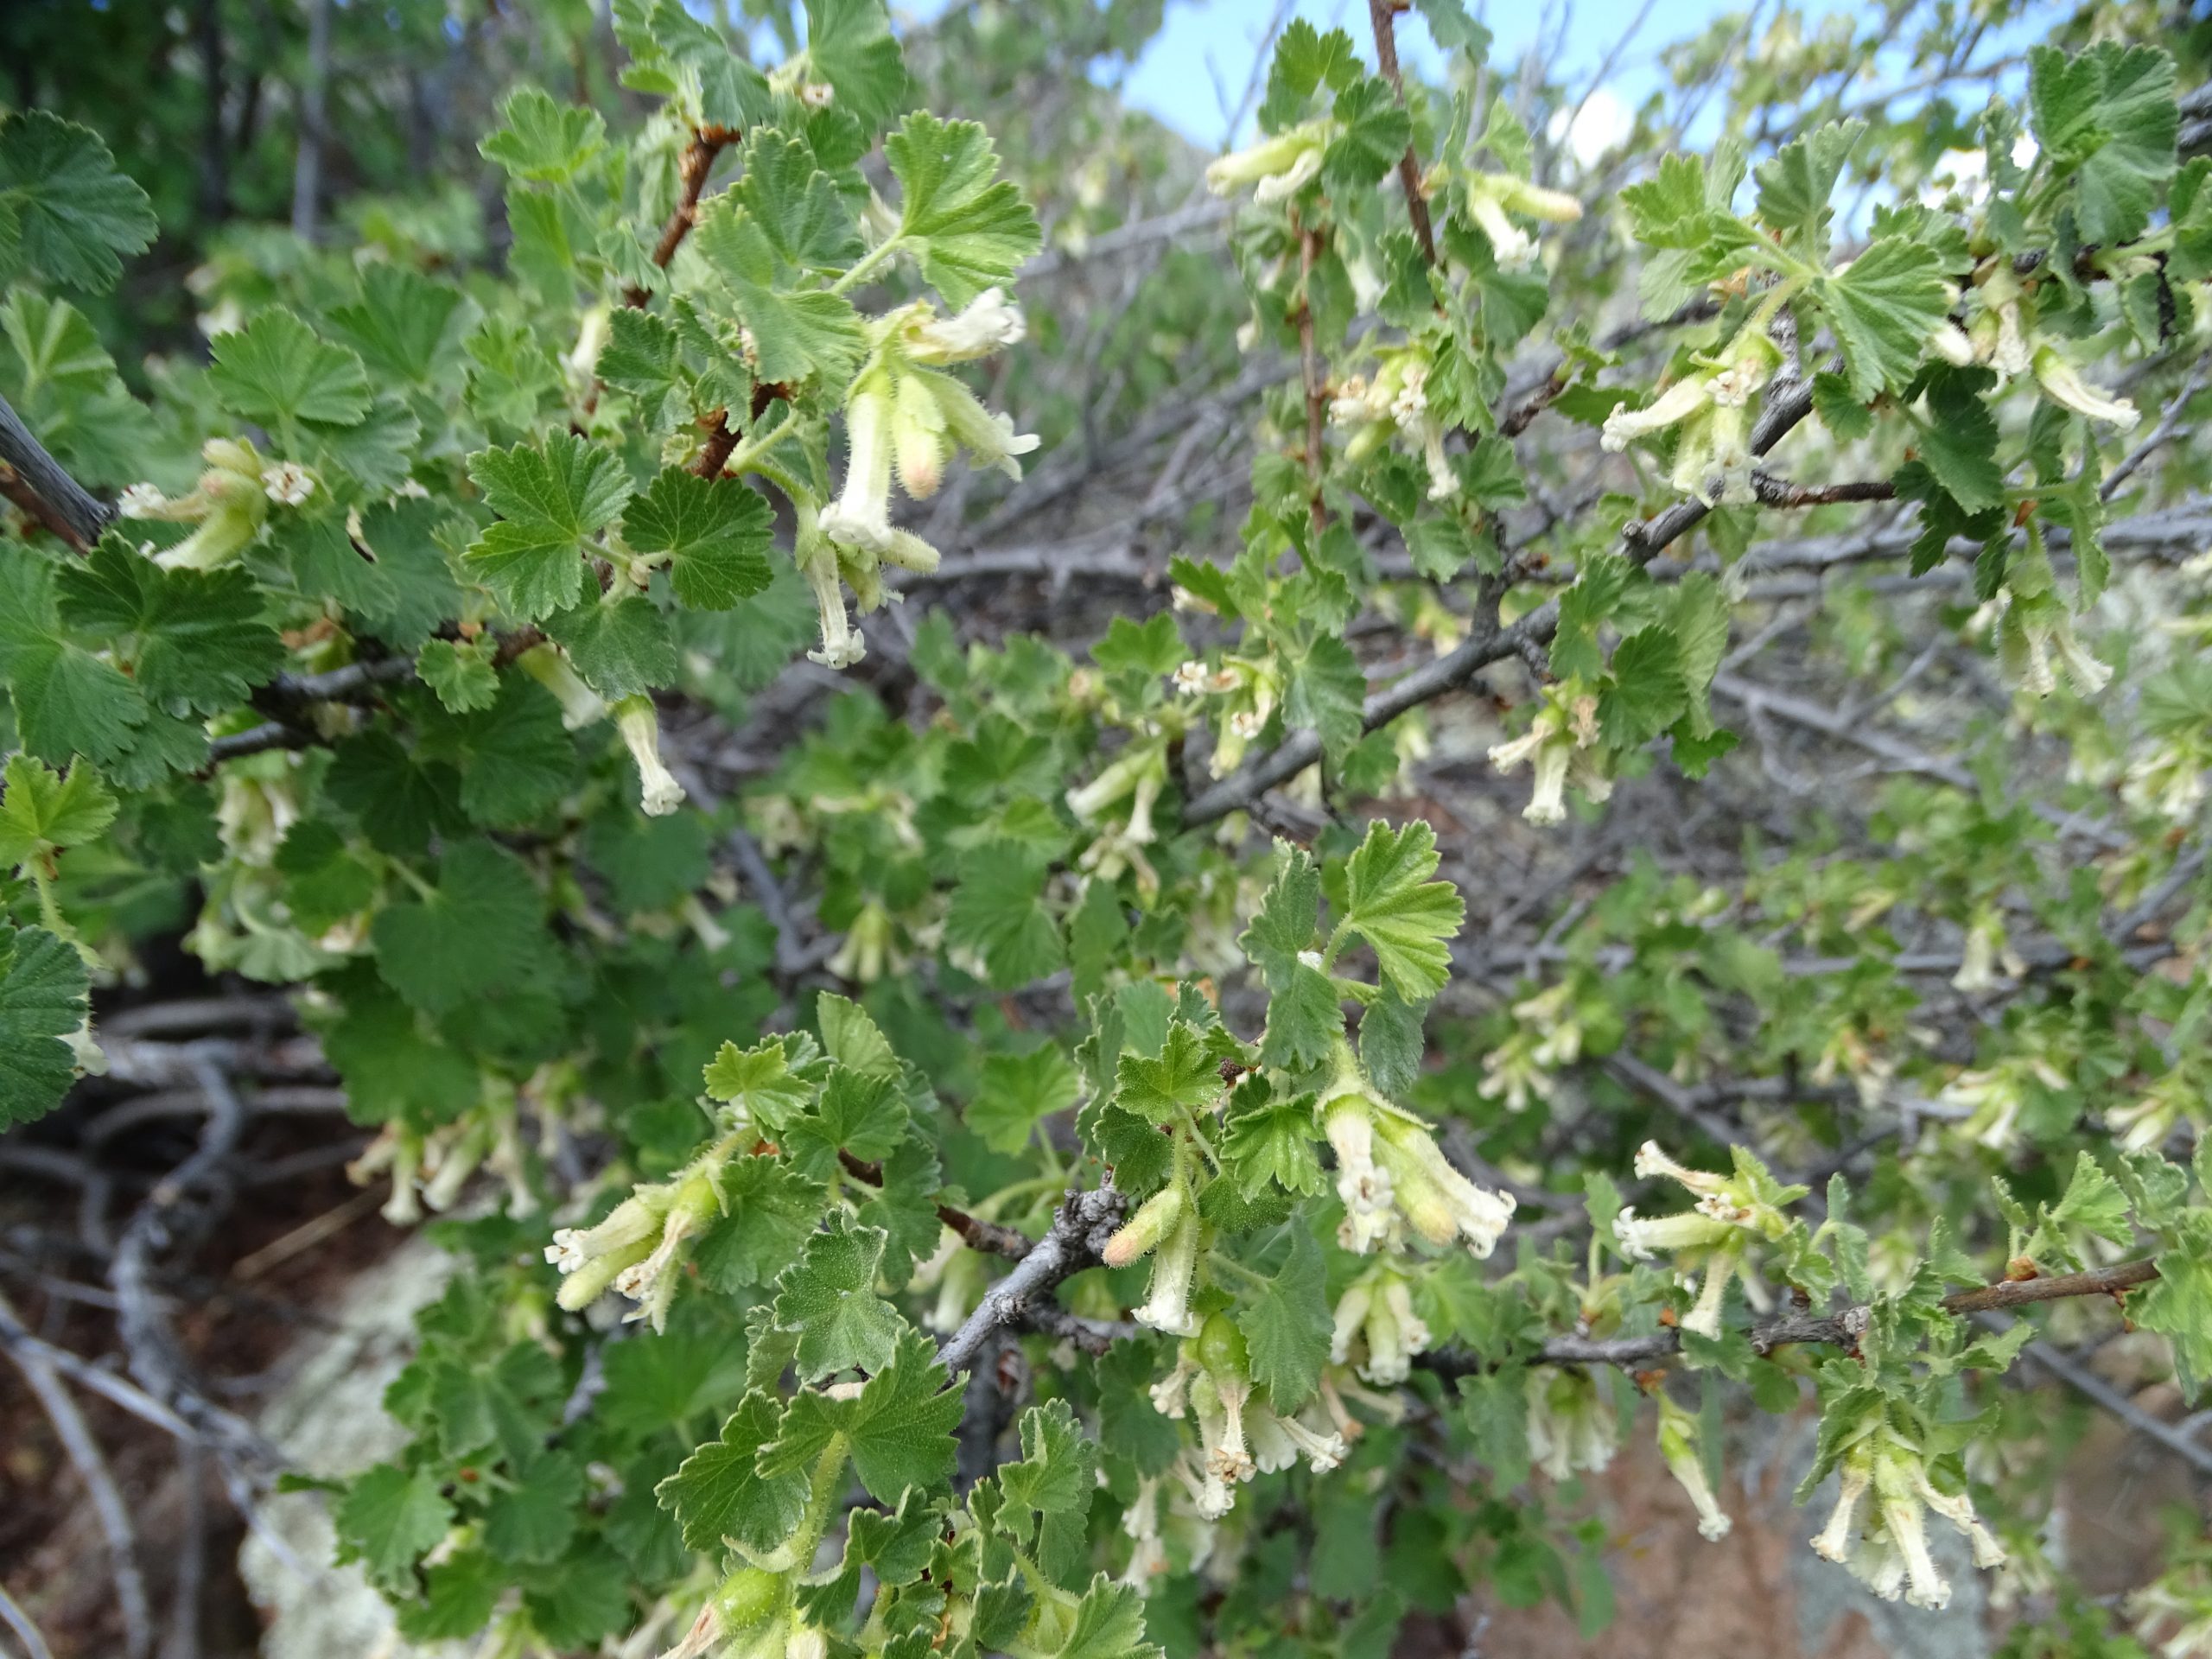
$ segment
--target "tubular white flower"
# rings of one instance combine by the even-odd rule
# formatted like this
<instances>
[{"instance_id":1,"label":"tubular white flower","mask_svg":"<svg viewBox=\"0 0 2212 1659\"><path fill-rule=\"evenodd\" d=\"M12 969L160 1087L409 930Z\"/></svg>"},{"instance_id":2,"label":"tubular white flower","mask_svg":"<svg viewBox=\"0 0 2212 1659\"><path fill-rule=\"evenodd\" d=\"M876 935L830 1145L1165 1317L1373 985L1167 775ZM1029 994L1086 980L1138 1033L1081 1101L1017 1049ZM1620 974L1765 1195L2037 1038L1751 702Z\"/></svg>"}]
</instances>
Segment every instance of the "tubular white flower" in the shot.
<instances>
[{"instance_id":1,"label":"tubular white flower","mask_svg":"<svg viewBox=\"0 0 2212 1659\"><path fill-rule=\"evenodd\" d=\"M1950 1599L1951 1586L1935 1566L1926 1539L1924 1511L1911 1476L1896 1459L1883 1457L1877 1459L1873 1472L1874 1496L1885 1533L1902 1560L1906 1582L1904 1599L1911 1605L1934 1611L1945 1607Z\"/></svg>"},{"instance_id":2,"label":"tubular white flower","mask_svg":"<svg viewBox=\"0 0 2212 1659\"><path fill-rule=\"evenodd\" d=\"M652 1253L652 1242L663 1226L675 1190L670 1183L640 1186L598 1224L588 1230L556 1229L543 1255L564 1275L556 1297L559 1306L571 1312L581 1311L603 1294L623 1271Z\"/></svg>"},{"instance_id":3,"label":"tubular white flower","mask_svg":"<svg viewBox=\"0 0 2212 1659\"><path fill-rule=\"evenodd\" d=\"M1600 447L1611 454L1622 452L1633 439L1659 432L1689 417L1709 403L1713 372L1705 371L1677 381L1649 406L1640 410L1631 410L1624 403L1618 404L1604 422Z\"/></svg>"},{"instance_id":4,"label":"tubular white flower","mask_svg":"<svg viewBox=\"0 0 2212 1659\"><path fill-rule=\"evenodd\" d=\"M1701 1537L1713 1542L1728 1535L1733 1526L1730 1516L1721 1510L1707 1481L1697 1443L1697 1421L1662 1391L1654 1395L1659 1413L1658 1445L1669 1468L1689 1497L1699 1517L1698 1529Z\"/></svg>"},{"instance_id":5,"label":"tubular white flower","mask_svg":"<svg viewBox=\"0 0 2212 1659\"><path fill-rule=\"evenodd\" d=\"M1245 187L1255 187L1255 200L1264 202L1283 199L1318 174L1326 133L1326 123L1314 120L1246 149L1221 156L1206 167L1205 181L1210 193L1225 197Z\"/></svg>"},{"instance_id":6,"label":"tubular white flower","mask_svg":"<svg viewBox=\"0 0 2212 1659\"><path fill-rule=\"evenodd\" d=\"M1347 1363L1352 1340L1360 1335L1367 1320L1373 1294L1369 1281L1363 1278L1354 1281L1341 1295L1334 1311L1330 1357L1332 1363Z\"/></svg>"},{"instance_id":7,"label":"tubular white flower","mask_svg":"<svg viewBox=\"0 0 2212 1659\"><path fill-rule=\"evenodd\" d=\"M1618 1449L1618 1414L1592 1377L1580 1368L1536 1366L1529 1371L1526 1385L1528 1404L1527 1433L1532 1461L1554 1481L1564 1482L1578 1471L1597 1473L1609 1466Z\"/></svg>"},{"instance_id":8,"label":"tubular white flower","mask_svg":"<svg viewBox=\"0 0 2212 1659\"><path fill-rule=\"evenodd\" d=\"M1942 1516L1968 1539L1975 1567L1987 1570L2005 1563L2008 1553L1979 1518L1968 1493L1962 1491L1953 1496L1943 1493L1929 1481L1924 1462L1915 1468L1915 1478L1919 1496L1929 1509Z\"/></svg>"},{"instance_id":9,"label":"tubular white flower","mask_svg":"<svg viewBox=\"0 0 2212 1659\"><path fill-rule=\"evenodd\" d=\"M1648 1140L1638 1148L1632 1167L1638 1179L1668 1178L1700 1195L1713 1195L1725 1191L1728 1179L1708 1172L1689 1168L1675 1161L1654 1140Z\"/></svg>"},{"instance_id":10,"label":"tubular white flower","mask_svg":"<svg viewBox=\"0 0 2212 1659\"><path fill-rule=\"evenodd\" d=\"M1166 1186L1146 1201L1109 1241L1100 1255L1103 1264L1109 1268L1125 1267L1150 1253L1180 1220L1185 1202L1185 1190L1179 1180Z\"/></svg>"},{"instance_id":11,"label":"tubular white flower","mask_svg":"<svg viewBox=\"0 0 2212 1659\"><path fill-rule=\"evenodd\" d=\"M1231 1483L1249 1479L1256 1467L1246 1439L1244 1412L1253 1390L1249 1381L1222 1373L1202 1370L1192 1384L1191 1402L1198 1422L1207 1471Z\"/></svg>"},{"instance_id":12,"label":"tubular white flower","mask_svg":"<svg viewBox=\"0 0 2212 1659\"><path fill-rule=\"evenodd\" d=\"M1624 1255L1632 1261L1649 1261L1663 1252L1709 1248L1730 1237L1735 1230L1730 1224L1694 1211L1662 1217L1639 1217L1632 1206L1624 1206L1615 1222L1613 1231Z\"/></svg>"},{"instance_id":13,"label":"tubular white flower","mask_svg":"<svg viewBox=\"0 0 2212 1659\"><path fill-rule=\"evenodd\" d=\"M1133 1312L1135 1321L1169 1334L1188 1337L1198 1334L1198 1323L1191 1313L1189 1301L1200 1237L1200 1223L1194 1209L1186 1206L1160 1243L1154 1265L1147 1302Z\"/></svg>"},{"instance_id":14,"label":"tubular white flower","mask_svg":"<svg viewBox=\"0 0 2212 1659\"><path fill-rule=\"evenodd\" d=\"M556 697L562 708L563 728L571 731L581 729L605 718L609 710L606 702L576 674L562 647L546 641L523 652L515 663Z\"/></svg>"},{"instance_id":15,"label":"tubular white flower","mask_svg":"<svg viewBox=\"0 0 2212 1659\"><path fill-rule=\"evenodd\" d=\"M946 454L946 420L935 383L957 385L941 376L915 371L896 378L893 423L893 446L899 480L908 494L917 500L931 498L941 485Z\"/></svg>"},{"instance_id":16,"label":"tubular white flower","mask_svg":"<svg viewBox=\"0 0 2212 1659\"><path fill-rule=\"evenodd\" d=\"M2124 430L2133 429L2139 421L2139 411L2126 399L2110 397L2090 386L2070 363L2054 346L2043 346L2035 352L2032 362L2034 375L2044 391L2056 402L2093 420L2102 422Z\"/></svg>"},{"instance_id":17,"label":"tubular white flower","mask_svg":"<svg viewBox=\"0 0 2212 1659\"><path fill-rule=\"evenodd\" d=\"M1019 306L1008 301L1002 288L995 286L983 291L952 318L930 317L909 328L905 338L907 353L917 362L946 364L973 360L1021 341L1026 336L1026 321Z\"/></svg>"},{"instance_id":18,"label":"tubular white flower","mask_svg":"<svg viewBox=\"0 0 2212 1659\"><path fill-rule=\"evenodd\" d=\"M840 544L879 550L890 541L889 500L893 456L892 430L895 391L888 373L880 368L865 376L854 391L847 407L849 452L845 482L837 503L822 512L818 526L824 536Z\"/></svg>"},{"instance_id":19,"label":"tubular white flower","mask_svg":"<svg viewBox=\"0 0 2212 1659\"><path fill-rule=\"evenodd\" d=\"M158 486L149 482L138 482L130 486L122 493L116 509L120 517L137 519L159 519L167 518L173 505Z\"/></svg>"},{"instance_id":20,"label":"tubular white flower","mask_svg":"<svg viewBox=\"0 0 2212 1659\"><path fill-rule=\"evenodd\" d=\"M1578 198L1562 192L1548 189L1512 175L1484 175L1488 188L1511 210L1551 223L1560 224L1576 222L1583 217L1584 208Z\"/></svg>"},{"instance_id":21,"label":"tubular white flower","mask_svg":"<svg viewBox=\"0 0 2212 1659\"><path fill-rule=\"evenodd\" d=\"M1871 1461L1857 1454L1858 1447L1845 1457L1838 1470L1840 1490L1837 1502L1824 1528L1809 1543L1814 1553L1832 1562L1845 1563L1851 1554L1854 1519L1859 1504L1872 1484Z\"/></svg>"},{"instance_id":22,"label":"tubular white flower","mask_svg":"<svg viewBox=\"0 0 2212 1659\"><path fill-rule=\"evenodd\" d=\"M1383 1232L1385 1219L1391 1210L1393 1192L1390 1175L1375 1162L1371 1108L1363 1094L1346 1092L1328 1102L1322 1109L1322 1126L1338 1162L1337 1191L1346 1209L1347 1248L1362 1254L1370 1251Z\"/></svg>"},{"instance_id":23,"label":"tubular white flower","mask_svg":"<svg viewBox=\"0 0 2212 1659\"><path fill-rule=\"evenodd\" d=\"M1700 1292L1691 1311L1681 1319L1681 1328L1713 1340L1719 1340L1726 1287L1740 1265L1740 1255L1732 1249L1716 1252L1708 1262Z\"/></svg>"},{"instance_id":24,"label":"tubular white flower","mask_svg":"<svg viewBox=\"0 0 2212 1659\"><path fill-rule=\"evenodd\" d=\"M1947 318L1937 324L1928 337L1928 346L1940 357L1956 367L1970 367L1976 362L1976 353L1974 343L1964 332Z\"/></svg>"},{"instance_id":25,"label":"tubular white flower","mask_svg":"<svg viewBox=\"0 0 2212 1659\"><path fill-rule=\"evenodd\" d=\"M822 643L818 649L807 653L810 659L834 670L842 670L863 659L867 652L864 634L851 626L836 550L810 508L802 503L798 509L798 525L795 540L795 563L807 582L817 604ZM825 524L829 512L821 516Z\"/></svg>"},{"instance_id":26,"label":"tubular white flower","mask_svg":"<svg viewBox=\"0 0 2212 1659\"><path fill-rule=\"evenodd\" d=\"M1376 1126L1377 1154L1392 1179L1395 1205L1422 1236L1440 1245L1460 1237L1478 1258L1488 1257L1507 1228L1516 1205L1510 1194L1494 1193L1475 1185L1450 1164L1427 1129L1408 1115L1389 1109L1379 1115Z\"/></svg>"},{"instance_id":27,"label":"tubular white flower","mask_svg":"<svg viewBox=\"0 0 2212 1659\"><path fill-rule=\"evenodd\" d=\"M1016 434L1011 416L987 410L963 385L948 376L931 375L931 387L946 429L977 467L993 468L1017 481L1023 475L1018 457L1035 451L1041 441L1033 434Z\"/></svg>"},{"instance_id":28,"label":"tubular white flower","mask_svg":"<svg viewBox=\"0 0 2212 1659\"><path fill-rule=\"evenodd\" d=\"M650 697L640 693L622 700L613 708L617 727L639 772L641 789L640 808L646 816L665 816L674 812L685 798L684 790L659 759L658 715Z\"/></svg>"},{"instance_id":29,"label":"tubular white flower","mask_svg":"<svg viewBox=\"0 0 2212 1659\"><path fill-rule=\"evenodd\" d=\"M1295 1416L1278 1414L1270 1410L1266 1414L1306 1459L1312 1473L1327 1473L1341 1465L1348 1450L1340 1433L1316 1431Z\"/></svg>"},{"instance_id":30,"label":"tubular white flower","mask_svg":"<svg viewBox=\"0 0 2212 1659\"><path fill-rule=\"evenodd\" d=\"M1468 201L1469 213L1489 241L1497 261L1502 266L1516 266L1525 264L1535 255L1535 245L1530 235L1512 223L1503 205L1485 192L1471 192Z\"/></svg>"},{"instance_id":31,"label":"tubular white flower","mask_svg":"<svg viewBox=\"0 0 2212 1659\"><path fill-rule=\"evenodd\" d=\"M1287 170L1260 180L1254 189L1254 203L1264 206L1288 199L1319 175L1322 161L1322 151L1317 148L1302 152Z\"/></svg>"}]
</instances>

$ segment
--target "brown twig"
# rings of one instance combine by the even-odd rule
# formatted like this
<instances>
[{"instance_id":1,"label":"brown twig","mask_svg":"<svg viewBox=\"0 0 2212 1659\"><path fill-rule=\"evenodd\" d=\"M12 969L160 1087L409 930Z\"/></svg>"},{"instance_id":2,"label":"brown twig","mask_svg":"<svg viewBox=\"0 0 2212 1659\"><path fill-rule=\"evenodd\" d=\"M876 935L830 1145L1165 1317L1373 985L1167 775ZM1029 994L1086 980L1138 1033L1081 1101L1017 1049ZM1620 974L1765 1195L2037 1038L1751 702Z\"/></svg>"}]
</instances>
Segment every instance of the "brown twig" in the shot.
<instances>
[{"instance_id":1,"label":"brown twig","mask_svg":"<svg viewBox=\"0 0 2212 1659\"><path fill-rule=\"evenodd\" d=\"M737 130L711 124L696 129L679 162L680 191L678 199L651 257L656 268L665 270L696 220L699 200L713 165L721 150L738 141L741 135ZM626 304L640 309L649 302L651 296L647 289L634 284L625 291Z\"/></svg>"},{"instance_id":2,"label":"brown twig","mask_svg":"<svg viewBox=\"0 0 2212 1659\"><path fill-rule=\"evenodd\" d=\"M1037 1243L1014 1228L978 1218L953 1206L940 1203L935 1206L939 1219L972 1249L1018 1261L1026 1258L1036 1247ZM842 1147L838 1154L842 1166L856 1179L880 1187L884 1180L881 1163L861 1160Z\"/></svg>"},{"instance_id":3,"label":"brown twig","mask_svg":"<svg viewBox=\"0 0 2212 1659\"><path fill-rule=\"evenodd\" d=\"M1431 217L1421 187L1421 169L1417 152L1410 140L1397 165L1412 226L1426 264L1435 265L1438 257ZM1395 16L1407 8L1407 0L1368 0L1379 68L1404 103L1403 79L1395 44Z\"/></svg>"},{"instance_id":4,"label":"brown twig","mask_svg":"<svg viewBox=\"0 0 2212 1659\"><path fill-rule=\"evenodd\" d=\"M2159 1277L2154 1262L2146 1258L2076 1274L1998 1283L1952 1293L1941 1303L1946 1312L1961 1317L2071 1297L2119 1294ZM1569 1335L1545 1342L1538 1357L1543 1363L1607 1364L1626 1368L1652 1364L1680 1352L1680 1330L1672 1326L1648 1335L1605 1339ZM1866 1328L1866 1310L1861 1307L1833 1316L1797 1312L1764 1319L1744 1334L1755 1351L1763 1357L1783 1346L1808 1344L1850 1345ZM1442 1352L1422 1361L1445 1375L1464 1375L1484 1369L1483 1363L1467 1355Z\"/></svg>"},{"instance_id":5,"label":"brown twig","mask_svg":"<svg viewBox=\"0 0 2212 1659\"><path fill-rule=\"evenodd\" d=\"M1852 503L1882 502L1896 499L1895 486L1888 480L1852 480L1821 486L1798 485L1759 470L1752 477L1753 492L1761 504L1772 508L1792 509Z\"/></svg>"}]
</instances>

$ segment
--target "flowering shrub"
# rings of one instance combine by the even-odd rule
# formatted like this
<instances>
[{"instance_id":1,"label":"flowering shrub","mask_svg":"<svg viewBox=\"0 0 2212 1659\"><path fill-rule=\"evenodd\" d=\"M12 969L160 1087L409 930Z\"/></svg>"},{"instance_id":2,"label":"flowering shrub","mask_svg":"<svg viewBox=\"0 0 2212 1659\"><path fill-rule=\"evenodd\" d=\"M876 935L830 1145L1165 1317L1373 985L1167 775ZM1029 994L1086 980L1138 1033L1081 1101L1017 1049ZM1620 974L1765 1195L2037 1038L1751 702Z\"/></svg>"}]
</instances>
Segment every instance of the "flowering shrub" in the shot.
<instances>
[{"instance_id":1,"label":"flowering shrub","mask_svg":"<svg viewBox=\"0 0 2212 1659\"><path fill-rule=\"evenodd\" d=\"M104 291L158 226L94 132L34 110L0 123L1 386L44 446L10 451L0 643L15 747L0 801L16 912L0 943L0 1120L29 1124L105 1062L93 995L137 971L133 882L172 894L207 969L289 989L372 1141L353 1169L463 1262L385 1404L411 1437L397 1459L329 1485L338 1535L416 1638L779 1659L982 1652L1097 1659L1277 1640L1361 1653L1468 1587L1609 1605L1588 1491L1630 1435L1651 1435L1710 1541L1730 1535L1729 1413L1819 1410L1800 1499L1837 1492L1811 1548L1882 1597L1943 1606L1929 1515L1964 1537L1974 1567L2052 1583L2040 1487L2002 1467L2003 1394L2050 1303L2052 1342L2126 1317L2190 1396L2212 1367L2200 823L2212 702L2186 650L2140 664L2098 607L2194 486L2183 431L2212 323L2212 160L2179 161L2177 64L2157 45L2065 39L1946 130L1985 157L1981 192L1916 193L1929 162L1879 109L1662 144L1651 121L1610 169L1568 175L1457 0L1420 0L1444 82L1403 76L1387 0L1367 44L1293 20L1274 46L1252 143L1214 162L1260 380L1246 511L1223 548L1191 520L1164 606L1095 629L1083 666L1033 635L964 644L935 601L976 490L1055 460L1009 411L1035 403L1022 273L1046 238L982 124L924 111L876 0L809 0L781 63L760 67L674 0L621 0L625 116L521 86L486 138L512 239L499 274L385 244L236 279L201 367L128 387L67 296ZM1865 725L1887 699L1829 709L1734 671L1786 616L1755 589L1778 522L1878 503L1898 514L1800 548L1806 564L1903 566L1835 602L1826 645L1904 677L1899 640L1958 647L2052 766L1926 756ZM1656 776L1764 787L1737 742L1780 718L1861 743L1898 777L1852 791L1859 825L1754 849L1725 888L1622 807ZM1424 712L1493 670L1516 695L1455 764L1505 774L1537 854L1413 791L1443 731ZM727 790L702 734L799 658L855 687ZM2207 1628L2200 1550L2121 1611L2176 1643ZM1637 854L1540 885L1522 867L1605 832ZM2196 571L2158 578L2185 642L2207 616ZM1493 950L1507 893L1548 928L1522 955ZM81 435L103 419L137 435L122 458Z\"/></svg>"}]
</instances>

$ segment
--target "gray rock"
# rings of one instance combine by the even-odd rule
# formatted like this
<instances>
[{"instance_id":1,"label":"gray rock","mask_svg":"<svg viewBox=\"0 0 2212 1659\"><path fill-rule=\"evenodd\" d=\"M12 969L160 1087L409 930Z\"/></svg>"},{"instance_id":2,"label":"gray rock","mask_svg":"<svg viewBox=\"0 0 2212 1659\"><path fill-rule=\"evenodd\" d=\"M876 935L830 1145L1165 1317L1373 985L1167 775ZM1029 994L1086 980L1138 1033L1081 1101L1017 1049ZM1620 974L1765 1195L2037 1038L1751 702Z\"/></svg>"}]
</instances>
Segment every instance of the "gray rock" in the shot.
<instances>
[{"instance_id":1,"label":"gray rock","mask_svg":"<svg viewBox=\"0 0 2212 1659\"><path fill-rule=\"evenodd\" d=\"M302 1473L331 1477L348 1475L391 1455L405 1440L404 1432L382 1408L382 1394L412 1352L414 1313L442 1293L452 1267L448 1257L416 1238L353 1282L334 1314L339 1328L299 1351L296 1374L264 1409L258 1426ZM321 1494L273 1495L261 1505L240 1555L240 1574L267 1624L261 1649L266 1659L420 1659L462 1652L449 1643L429 1649L401 1641L391 1610L355 1566L334 1566L335 1535Z\"/></svg>"}]
</instances>

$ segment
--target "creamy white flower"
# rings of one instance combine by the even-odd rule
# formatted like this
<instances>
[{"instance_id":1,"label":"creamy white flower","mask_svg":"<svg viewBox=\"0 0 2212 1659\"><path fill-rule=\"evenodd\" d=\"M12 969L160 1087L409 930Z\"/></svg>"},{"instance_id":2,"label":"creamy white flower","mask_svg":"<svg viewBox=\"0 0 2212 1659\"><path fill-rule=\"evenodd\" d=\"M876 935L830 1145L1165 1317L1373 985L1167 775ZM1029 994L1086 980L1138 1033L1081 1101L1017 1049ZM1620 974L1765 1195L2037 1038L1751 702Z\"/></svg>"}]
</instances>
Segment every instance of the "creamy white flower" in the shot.
<instances>
[{"instance_id":1,"label":"creamy white flower","mask_svg":"<svg viewBox=\"0 0 2212 1659\"><path fill-rule=\"evenodd\" d=\"M650 698L641 694L624 699L613 709L617 727L640 775L640 810L648 816L659 817L673 813L685 798L685 791L661 761L657 713Z\"/></svg>"},{"instance_id":2,"label":"creamy white flower","mask_svg":"<svg viewBox=\"0 0 2212 1659\"><path fill-rule=\"evenodd\" d=\"M306 468L293 461L283 461L264 468L261 474L264 492L271 501L286 505L298 506L312 496L315 488L315 479Z\"/></svg>"},{"instance_id":3,"label":"creamy white flower","mask_svg":"<svg viewBox=\"0 0 2212 1659\"><path fill-rule=\"evenodd\" d=\"M1712 374L1700 372L1676 382L1644 410L1630 410L1624 402L1617 405L1603 423L1600 447L1610 453L1621 453L1633 439L1658 432L1690 416L1708 404Z\"/></svg>"},{"instance_id":4,"label":"creamy white flower","mask_svg":"<svg viewBox=\"0 0 2212 1659\"><path fill-rule=\"evenodd\" d=\"M1147 1302L1133 1312L1135 1321L1169 1334L1188 1337L1197 1335L1199 1323L1191 1313L1190 1297L1200 1236L1200 1223L1194 1208L1186 1206L1158 1246Z\"/></svg>"},{"instance_id":5,"label":"creamy white flower","mask_svg":"<svg viewBox=\"0 0 2212 1659\"><path fill-rule=\"evenodd\" d=\"M149 481L131 484L124 491L118 503L118 515L130 518L156 518L162 517L171 503L159 487Z\"/></svg>"},{"instance_id":6,"label":"creamy white flower","mask_svg":"<svg viewBox=\"0 0 2212 1659\"><path fill-rule=\"evenodd\" d=\"M983 291L952 318L931 318L914 327L908 334L909 352L918 361L938 363L967 362L1023 340L1027 325L1019 306L1010 302L1002 289L995 286Z\"/></svg>"},{"instance_id":7,"label":"creamy white flower","mask_svg":"<svg viewBox=\"0 0 2212 1659\"><path fill-rule=\"evenodd\" d=\"M1716 1541L1728 1535L1732 1527L1732 1518L1720 1510L1707 1480L1697 1443L1697 1420L1678 1405L1662 1390L1654 1395L1659 1412L1658 1442L1662 1454L1674 1477L1689 1497L1699 1518L1698 1531L1707 1541Z\"/></svg>"},{"instance_id":8,"label":"creamy white flower","mask_svg":"<svg viewBox=\"0 0 2212 1659\"><path fill-rule=\"evenodd\" d=\"M887 376L879 371L865 378L849 402L847 411L849 452L845 481L838 501L821 513L820 531L834 543L879 551L889 543L892 532L888 514L893 461L892 431L893 391Z\"/></svg>"},{"instance_id":9,"label":"creamy white flower","mask_svg":"<svg viewBox=\"0 0 2212 1659\"><path fill-rule=\"evenodd\" d=\"M1255 200L1265 202L1283 199L1318 175L1327 134L1327 123L1316 120L1248 148L1217 158L1205 170L1207 188L1215 195L1229 195L1247 186L1255 188Z\"/></svg>"},{"instance_id":10,"label":"creamy white flower","mask_svg":"<svg viewBox=\"0 0 2212 1659\"><path fill-rule=\"evenodd\" d=\"M2054 347L2046 345L2035 352L2032 367L2037 379L2045 394L2062 405L2091 419L2110 424L2124 430L2133 428L2139 421L2139 413L2131 402L2103 394L2083 380L2075 368Z\"/></svg>"}]
</instances>

